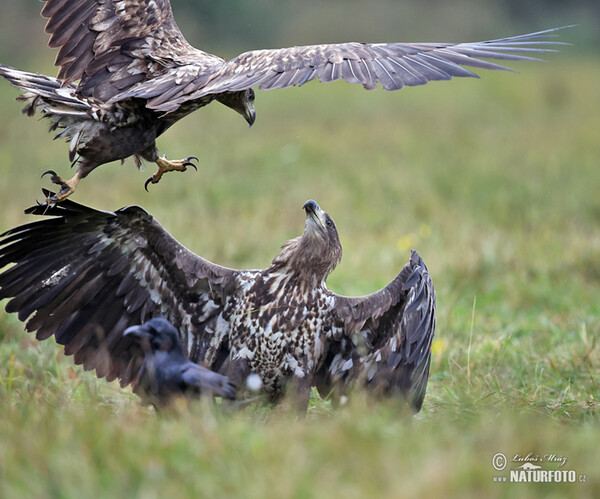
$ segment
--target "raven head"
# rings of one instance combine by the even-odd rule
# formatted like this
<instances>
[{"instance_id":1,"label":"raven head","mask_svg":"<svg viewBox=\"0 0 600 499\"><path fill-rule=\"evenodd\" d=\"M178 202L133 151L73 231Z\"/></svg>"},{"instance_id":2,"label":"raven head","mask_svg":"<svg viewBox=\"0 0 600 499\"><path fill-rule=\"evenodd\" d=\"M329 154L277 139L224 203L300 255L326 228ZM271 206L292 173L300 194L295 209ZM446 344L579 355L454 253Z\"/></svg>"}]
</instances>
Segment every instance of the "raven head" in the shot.
<instances>
[{"instance_id":1,"label":"raven head","mask_svg":"<svg viewBox=\"0 0 600 499\"><path fill-rule=\"evenodd\" d=\"M144 353L149 354L159 351L164 351L168 352L177 351L182 352L181 342L178 332L174 326L166 320L162 318L153 318L146 322L142 325L138 325L127 328L122 336L129 336L139 343Z\"/></svg>"}]
</instances>

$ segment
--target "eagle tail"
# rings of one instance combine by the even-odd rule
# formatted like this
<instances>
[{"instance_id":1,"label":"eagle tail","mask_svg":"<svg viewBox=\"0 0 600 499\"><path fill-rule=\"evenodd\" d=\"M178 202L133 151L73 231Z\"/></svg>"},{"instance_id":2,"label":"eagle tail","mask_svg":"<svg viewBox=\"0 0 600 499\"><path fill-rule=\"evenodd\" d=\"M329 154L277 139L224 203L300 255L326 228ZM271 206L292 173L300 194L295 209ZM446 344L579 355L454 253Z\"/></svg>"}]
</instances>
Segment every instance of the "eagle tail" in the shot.
<instances>
[{"instance_id":1,"label":"eagle tail","mask_svg":"<svg viewBox=\"0 0 600 499\"><path fill-rule=\"evenodd\" d=\"M61 88L61 81L55 78L43 75L19 70L6 65L0 64L0 75L6 79L14 86L26 93L18 98L18 100L29 102L38 97L47 102L48 104L58 108L65 107L72 110L88 111L92 108L89 103L79 99L75 96L76 87L72 84ZM30 109L26 107L23 111L30 115L38 109L32 108Z\"/></svg>"},{"instance_id":2,"label":"eagle tail","mask_svg":"<svg viewBox=\"0 0 600 499\"><path fill-rule=\"evenodd\" d=\"M22 113L32 116L37 112L50 119L50 131L61 129L54 138L64 138L70 142L69 159L74 161L79 145L84 143L87 136L86 130L90 124L98 120L90 103L77 97L75 85L61 86L61 81L55 78L39 74L26 72L4 65L0 63L0 75L6 79L14 86L25 92L16 99L25 103Z\"/></svg>"}]
</instances>

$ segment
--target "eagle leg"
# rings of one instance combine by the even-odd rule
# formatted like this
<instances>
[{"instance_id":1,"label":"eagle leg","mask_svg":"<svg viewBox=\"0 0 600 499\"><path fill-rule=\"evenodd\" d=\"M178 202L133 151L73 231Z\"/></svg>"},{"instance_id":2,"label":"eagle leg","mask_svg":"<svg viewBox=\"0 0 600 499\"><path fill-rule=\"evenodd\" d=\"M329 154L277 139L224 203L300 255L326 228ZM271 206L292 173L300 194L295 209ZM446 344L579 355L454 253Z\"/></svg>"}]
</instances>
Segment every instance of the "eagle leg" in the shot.
<instances>
[{"instance_id":1,"label":"eagle leg","mask_svg":"<svg viewBox=\"0 0 600 499\"><path fill-rule=\"evenodd\" d=\"M46 175L51 175L50 179L52 183L62 186L59 192L47 199L47 204L62 202L74 192L82 176L81 172L77 169L75 175L71 179L66 181L61 178L57 173L52 170L47 170L42 174L42 178Z\"/></svg>"},{"instance_id":2,"label":"eagle leg","mask_svg":"<svg viewBox=\"0 0 600 499\"><path fill-rule=\"evenodd\" d=\"M159 169L153 176L146 180L145 185L144 185L147 192L149 183L155 184L159 182L163 174L170 171L186 171L188 166L193 167L197 172L197 168L195 164L190 161L199 159L193 155L181 160L167 160L165 156L157 158L156 163Z\"/></svg>"},{"instance_id":3,"label":"eagle leg","mask_svg":"<svg viewBox=\"0 0 600 499\"><path fill-rule=\"evenodd\" d=\"M271 397L271 403L273 404L280 403L284 410L288 411L295 412L300 416L306 415L310 401L312 381L312 377L308 376L300 377L293 376L288 382L283 392L278 393Z\"/></svg>"}]
</instances>

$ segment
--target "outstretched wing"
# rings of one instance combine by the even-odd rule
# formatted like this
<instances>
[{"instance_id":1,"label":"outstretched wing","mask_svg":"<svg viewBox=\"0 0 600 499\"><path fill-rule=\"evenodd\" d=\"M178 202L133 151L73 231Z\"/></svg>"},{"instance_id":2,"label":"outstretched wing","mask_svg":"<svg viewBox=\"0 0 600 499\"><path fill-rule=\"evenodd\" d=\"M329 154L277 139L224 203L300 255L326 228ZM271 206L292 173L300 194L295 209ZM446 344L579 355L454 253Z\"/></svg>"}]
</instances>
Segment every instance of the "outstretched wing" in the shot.
<instances>
[{"instance_id":1,"label":"outstretched wing","mask_svg":"<svg viewBox=\"0 0 600 499\"><path fill-rule=\"evenodd\" d=\"M434 80L448 80L454 77L478 77L462 66L496 70L510 70L505 67L482 59L492 59L512 61L538 60L524 54L552 51L549 46L562 44L547 39L556 36L557 28L529 34L488 41L468 43L348 43L306 46L246 52L216 68L209 82L202 78L192 81L188 78L170 89L169 100L161 99L149 104L151 108L167 112L177 109L183 102L200 98L207 95L244 90L258 85L262 89L272 89L300 85L317 78L323 83L342 79L353 84L361 84L367 89L375 89L378 82L387 90L397 90L407 86L422 85ZM151 85L143 84L124 95L140 97L157 95ZM168 79L166 73L160 80Z\"/></svg>"},{"instance_id":2,"label":"outstretched wing","mask_svg":"<svg viewBox=\"0 0 600 499\"><path fill-rule=\"evenodd\" d=\"M9 230L0 236L0 269L10 266L0 273L0 299L11 298L5 307L8 313L17 313L20 321L27 321L26 329L42 340L54 335L56 342L65 346L65 351L87 370L96 369L97 375L111 380L118 377L123 386L131 382L138 373L143 361L141 350L121 335L126 328L157 316L165 317L181 332L184 348L192 360L203 360L208 348L220 349L214 326L226 295L233 289L236 271L215 265L192 253L179 243L151 216L140 207L129 207L113 212L97 211L68 200L54 207L38 206L26 211L38 215L49 215L55 218L38 221Z\"/></svg>"},{"instance_id":3,"label":"outstretched wing","mask_svg":"<svg viewBox=\"0 0 600 499\"><path fill-rule=\"evenodd\" d=\"M222 63L223 59L195 49L186 41L175 22L169 0L42 0L46 3L41 14L49 19L45 29L51 36L49 43L51 47L60 47L56 62L60 69L58 77L65 85L80 79L79 94L88 97L94 97L101 101L105 101L135 84L160 74L167 69L191 63L198 72L206 71L209 66Z\"/></svg>"},{"instance_id":4,"label":"outstretched wing","mask_svg":"<svg viewBox=\"0 0 600 499\"><path fill-rule=\"evenodd\" d=\"M335 295L335 312L343 325L343 332L330 343L326 359L317 375L321 390L329 390L339 384L343 386L353 382L359 382L381 394L401 393L409 400L415 411L419 411L423 403L428 379L432 341L435 329L435 292L427 268L418 254L413 251L409 262L392 282L381 290L368 296L354 298Z\"/></svg>"}]
</instances>

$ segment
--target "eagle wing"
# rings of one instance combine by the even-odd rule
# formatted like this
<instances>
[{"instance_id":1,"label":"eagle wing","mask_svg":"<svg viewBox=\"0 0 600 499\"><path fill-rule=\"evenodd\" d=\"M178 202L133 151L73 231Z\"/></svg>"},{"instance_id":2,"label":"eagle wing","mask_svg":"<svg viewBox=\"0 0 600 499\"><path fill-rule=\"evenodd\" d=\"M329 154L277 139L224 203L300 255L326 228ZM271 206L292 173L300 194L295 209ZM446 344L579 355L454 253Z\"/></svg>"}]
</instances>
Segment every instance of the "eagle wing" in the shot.
<instances>
[{"instance_id":1,"label":"eagle wing","mask_svg":"<svg viewBox=\"0 0 600 499\"><path fill-rule=\"evenodd\" d=\"M112 380L118 377L123 387L135 379L143 362L143 353L130 339L122 335L126 328L157 316L164 317L184 334L184 345L193 358L201 357L209 347L220 350L219 336L209 330L220 312L226 295L233 289L237 271L213 264L192 253L178 242L151 216L139 207L129 207L113 212L98 211L67 200L51 208L40 206L28 209L28 213L54 217L18 227L0 235L0 268L13 265L0 274L0 299L11 298L5 307L8 313L16 312L21 321L28 320L26 329L42 340L54 335L56 342L65 346L65 351L87 370L95 369L98 376Z\"/></svg>"},{"instance_id":2,"label":"eagle wing","mask_svg":"<svg viewBox=\"0 0 600 499\"><path fill-rule=\"evenodd\" d=\"M332 388L358 381L382 394L401 393L406 396L416 411L420 410L425 394L429 371L432 341L435 329L435 292L427 268L418 254L413 251L409 262L392 282L378 292L362 297L347 297L335 295L334 313L342 324L342 333L335 335L329 345L325 360L317 373L316 382L320 392L330 392Z\"/></svg>"},{"instance_id":3,"label":"eagle wing","mask_svg":"<svg viewBox=\"0 0 600 499\"><path fill-rule=\"evenodd\" d=\"M172 68L193 64L191 77L198 73L205 73L209 67L225 62L222 58L195 49L185 39L175 22L169 0L42 0L46 3L41 14L48 19L46 30L51 36L49 46L60 48L55 64L60 67L58 77L64 85L80 80L78 91L80 95L95 98L103 102L134 85L157 76Z\"/></svg>"},{"instance_id":4,"label":"eagle wing","mask_svg":"<svg viewBox=\"0 0 600 499\"><path fill-rule=\"evenodd\" d=\"M214 66L214 72L209 79L204 75L195 79L190 77L192 68L181 67L171 76L167 73L153 81L143 83L130 89L116 98L121 99L129 97L155 98L154 102L150 101L147 107L166 112L175 111L182 103L212 94L241 91L256 86L262 89L274 89L300 85L317 78L323 83L342 79L353 84L361 84L367 89L375 89L379 82L385 90L397 90L407 86L422 85L434 80L448 80L454 77L478 77L462 66L495 70L511 70L503 66L482 59L493 59L510 61L539 60L524 54L552 51L549 46L562 44L547 39L556 36L555 32L562 27L529 34L481 42L463 43L349 43L316 45L246 52L222 64ZM156 98L167 91L168 97ZM175 81L175 74L180 81Z\"/></svg>"},{"instance_id":5,"label":"eagle wing","mask_svg":"<svg viewBox=\"0 0 600 499\"><path fill-rule=\"evenodd\" d=\"M447 80L453 77L478 77L463 66L485 69L509 69L480 58L516 61L534 59L523 54L549 51L548 46L561 44L549 40L559 28L490 41L467 43L348 43L316 45L246 52L229 61L194 48L185 39L175 22L169 0L45 0L42 15L48 18L46 30L51 35L50 46L60 48L56 61L60 69L58 77L65 85L79 80L78 95L112 103L132 98L146 99L148 108L167 113L175 111L186 102L221 93L241 91L258 85L262 89L283 88L302 84L317 78L324 83L341 79L373 90L379 82L387 90L397 90L407 86L422 85L434 80Z\"/></svg>"}]
</instances>

